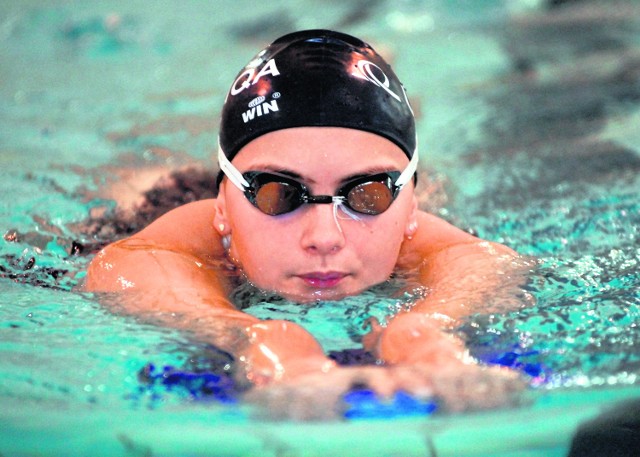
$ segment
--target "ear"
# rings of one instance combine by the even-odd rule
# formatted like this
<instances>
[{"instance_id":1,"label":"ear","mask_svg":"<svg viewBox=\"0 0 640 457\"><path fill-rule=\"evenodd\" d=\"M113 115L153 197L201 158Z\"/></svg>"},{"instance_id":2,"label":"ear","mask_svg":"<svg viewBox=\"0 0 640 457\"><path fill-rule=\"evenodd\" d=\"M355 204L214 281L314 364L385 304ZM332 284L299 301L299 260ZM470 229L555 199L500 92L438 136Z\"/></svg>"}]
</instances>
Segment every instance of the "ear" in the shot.
<instances>
[{"instance_id":1,"label":"ear","mask_svg":"<svg viewBox=\"0 0 640 457\"><path fill-rule=\"evenodd\" d=\"M416 233L418 229L418 208L417 199L415 195L412 196L411 209L409 215L406 222L405 231L405 237L410 240Z\"/></svg>"},{"instance_id":2,"label":"ear","mask_svg":"<svg viewBox=\"0 0 640 457\"><path fill-rule=\"evenodd\" d=\"M218 195L216 198L215 207L216 209L214 217L214 225L215 229L221 236L225 236L231 234L231 229L229 221L226 206L225 189L225 181L220 184Z\"/></svg>"}]
</instances>

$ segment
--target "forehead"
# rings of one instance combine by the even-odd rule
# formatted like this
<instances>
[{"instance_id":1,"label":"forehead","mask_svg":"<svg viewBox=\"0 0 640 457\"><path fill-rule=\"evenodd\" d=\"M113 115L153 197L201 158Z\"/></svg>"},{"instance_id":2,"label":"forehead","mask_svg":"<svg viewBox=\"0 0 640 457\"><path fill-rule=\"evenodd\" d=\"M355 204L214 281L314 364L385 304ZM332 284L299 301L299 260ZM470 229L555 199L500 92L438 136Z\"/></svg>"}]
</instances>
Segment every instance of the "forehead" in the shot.
<instances>
[{"instance_id":1,"label":"forehead","mask_svg":"<svg viewBox=\"0 0 640 457\"><path fill-rule=\"evenodd\" d=\"M310 175L341 176L373 169L404 169L410 160L396 144L385 138L375 134L358 130L336 127L301 127L274 131L257 138L244 146L233 160L233 164L242 171L264 168L282 168L297 172L302 175Z\"/></svg>"}]
</instances>

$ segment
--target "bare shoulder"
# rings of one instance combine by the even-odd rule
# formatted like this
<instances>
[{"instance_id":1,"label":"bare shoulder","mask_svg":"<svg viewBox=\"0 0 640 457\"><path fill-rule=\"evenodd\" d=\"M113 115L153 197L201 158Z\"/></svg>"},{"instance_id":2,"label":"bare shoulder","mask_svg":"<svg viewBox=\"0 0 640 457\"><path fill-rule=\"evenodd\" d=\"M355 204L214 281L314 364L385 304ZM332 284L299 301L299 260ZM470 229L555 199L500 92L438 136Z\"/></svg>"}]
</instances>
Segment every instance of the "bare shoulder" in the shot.
<instances>
[{"instance_id":1,"label":"bare shoulder","mask_svg":"<svg viewBox=\"0 0 640 457\"><path fill-rule=\"evenodd\" d=\"M446 221L436 216L423 211L419 211L418 218L418 230L411 240L404 242L401 251L401 263L407 262L412 263L419 262L426 258L431 257L452 248L460 248L472 250L489 248L500 254L518 255L513 250L501 244L484 240L468 233L458 228Z\"/></svg>"},{"instance_id":2,"label":"bare shoulder","mask_svg":"<svg viewBox=\"0 0 640 457\"><path fill-rule=\"evenodd\" d=\"M165 247L205 258L212 256L216 257L224 254L218 232L214 229L213 222L216 209L215 204L215 199L207 199L183 205L167 213L159 218L140 232L131 238L135 239L149 241Z\"/></svg>"},{"instance_id":3,"label":"bare shoulder","mask_svg":"<svg viewBox=\"0 0 640 457\"><path fill-rule=\"evenodd\" d=\"M140 232L128 238L114 242L99 252L90 264L85 283L86 290L101 291L114 291L132 288L141 289L164 288L168 286L167 282L183 285L197 283L212 284L214 269L210 267L224 255L219 236L212 226L215 209L215 200L204 200L182 206L165 214Z\"/></svg>"},{"instance_id":4,"label":"bare shoulder","mask_svg":"<svg viewBox=\"0 0 640 457\"><path fill-rule=\"evenodd\" d=\"M438 251L449 246L470 243L475 243L481 240L451 224L443 219L429 213L423 211L419 211L418 216L418 229L412 240L414 245L425 246L429 246L430 250Z\"/></svg>"}]
</instances>

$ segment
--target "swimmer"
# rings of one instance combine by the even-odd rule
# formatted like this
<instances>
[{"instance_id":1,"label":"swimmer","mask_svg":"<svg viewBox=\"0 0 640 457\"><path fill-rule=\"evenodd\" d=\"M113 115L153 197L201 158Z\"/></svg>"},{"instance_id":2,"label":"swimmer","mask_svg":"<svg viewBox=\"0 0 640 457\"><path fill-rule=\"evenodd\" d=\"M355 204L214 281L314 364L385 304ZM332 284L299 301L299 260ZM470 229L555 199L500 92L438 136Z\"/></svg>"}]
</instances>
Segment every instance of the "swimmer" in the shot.
<instances>
[{"instance_id":1,"label":"swimmer","mask_svg":"<svg viewBox=\"0 0 640 457\"><path fill-rule=\"evenodd\" d=\"M89 266L85 288L93 292L117 292L124 312L186 330L234 355L241 366L241 377L258 388L277 385L316 387L331 385L344 387L364 383L384 396L402 390L421 395L438 388L433 373L488 373L467 357L464 343L449 332L460 318L475 312L491 312L487 307L493 292L515 277L516 253L506 246L481 240L418 208L414 189L419 155L414 116L405 91L391 67L367 43L346 34L324 30L307 30L283 36L261 51L236 77L227 95L221 117L218 153L219 169L217 198L194 202L170 211L136 234L101 249ZM229 299L236 271L258 287L302 304L318 300L335 300L360 293L402 271L412 271L429 293L409 309L383 324L372 322L372 331L363 339L363 346L384 363L380 366L343 368L327 357L313 335L294 323L277 320L262 321L239 310Z\"/></svg>"}]
</instances>

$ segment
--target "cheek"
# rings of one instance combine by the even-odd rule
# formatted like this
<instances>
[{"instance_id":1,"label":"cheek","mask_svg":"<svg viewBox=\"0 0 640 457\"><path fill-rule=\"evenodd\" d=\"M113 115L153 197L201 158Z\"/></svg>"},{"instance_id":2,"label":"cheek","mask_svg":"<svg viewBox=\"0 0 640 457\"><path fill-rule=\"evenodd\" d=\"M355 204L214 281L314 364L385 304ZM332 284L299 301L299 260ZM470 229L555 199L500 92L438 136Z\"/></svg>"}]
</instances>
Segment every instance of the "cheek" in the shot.
<instances>
[{"instance_id":1,"label":"cheek","mask_svg":"<svg viewBox=\"0 0 640 457\"><path fill-rule=\"evenodd\" d=\"M412 193L407 193L396 201L396 205L391 208L389 214L383 214L384 218L380 220L380 224L377 228L378 235L376 242L380 249L380 257L383 263L390 266L392 270L397 262L401 246L404 241L406 229L412 209Z\"/></svg>"},{"instance_id":2,"label":"cheek","mask_svg":"<svg viewBox=\"0 0 640 457\"><path fill-rule=\"evenodd\" d=\"M386 280L393 271L397 262L398 257L404 234L404 226L392 218L388 222L374 224L368 227L366 231L362 231L359 233L353 233L351 239L354 250L361 261L364 268L363 274L368 277L374 279L378 282Z\"/></svg>"},{"instance_id":3,"label":"cheek","mask_svg":"<svg viewBox=\"0 0 640 457\"><path fill-rule=\"evenodd\" d=\"M273 276L277 276L284 266L290 263L286 257L286 253L292 250L288 248L291 238L282 228L277 228L262 217L246 211L237 211L232 214L231 220L232 234L231 254L250 280L259 286L263 285Z\"/></svg>"}]
</instances>

